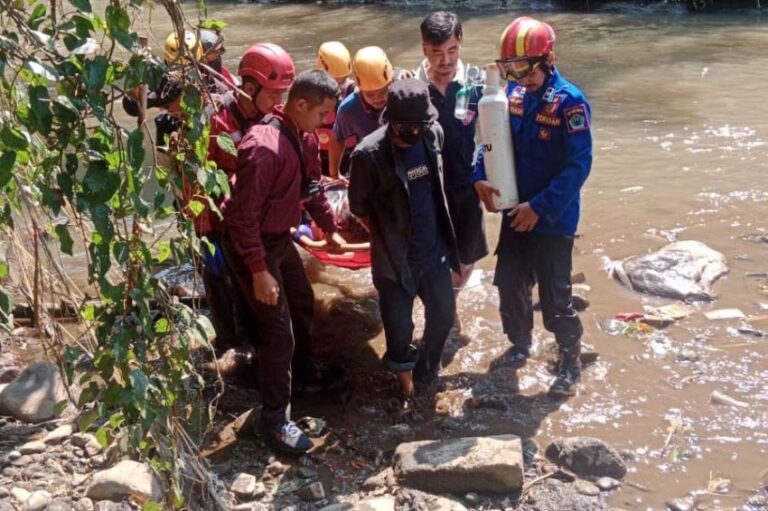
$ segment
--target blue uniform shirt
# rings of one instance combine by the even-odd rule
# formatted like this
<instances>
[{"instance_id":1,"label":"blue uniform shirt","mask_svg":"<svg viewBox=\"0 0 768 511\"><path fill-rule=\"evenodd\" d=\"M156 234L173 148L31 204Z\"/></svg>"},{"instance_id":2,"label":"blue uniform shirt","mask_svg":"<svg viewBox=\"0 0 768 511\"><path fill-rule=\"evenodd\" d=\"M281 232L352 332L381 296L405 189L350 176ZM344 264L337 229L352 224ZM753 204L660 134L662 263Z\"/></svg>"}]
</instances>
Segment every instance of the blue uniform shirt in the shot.
<instances>
[{"instance_id":1,"label":"blue uniform shirt","mask_svg":"<svg viewBox=\"0 0 768 511\"><path fill-rule=\"evenodd\" d=\"M338 140L344 142L347 138L355 136L355 143L358 143L369 134L376 130L380 125L380 111L374 111L369 109L363 102L360 92L356 90L342 101L338 109L333 128L333 132Z\"/></svg>"},{"instance_id":2,"label":"blue uniform shirt","mask_svg":"<svg viewBox=\"0 0 768 511\"><path fill-rule=\"evenodd\" d=\"M436 189L439 185L435 170L431 164L424 141L421 140L414 145L406 148L395 147L395 156L400 162L405 171L411 212L410 238L407 259L412 270L420 268L427 268L440 261L446 253L445 244L440 235L442 230L438 228L437 210L438 202L443 197L438 194Z\"/></svg>"},{"instance_id":3,"label":"blue uniform shirt","mask_svg":"<svg viewBox=\"0 0 768 511\"><path fill-rule=\"evenodd\" d=\"M554 69L552 75L539 93L527 93L523 87L514 82L509 82L507 92L515 155L516 178L520 202L529 202L532 208L540 217L534 231L541 234L573 236L576 232L580 211L580 191L589 174L592 161L591 108L581 90L564 78ZM478 154L472 181L486 180L482 150Z\"/></svg>"}]
</instances>

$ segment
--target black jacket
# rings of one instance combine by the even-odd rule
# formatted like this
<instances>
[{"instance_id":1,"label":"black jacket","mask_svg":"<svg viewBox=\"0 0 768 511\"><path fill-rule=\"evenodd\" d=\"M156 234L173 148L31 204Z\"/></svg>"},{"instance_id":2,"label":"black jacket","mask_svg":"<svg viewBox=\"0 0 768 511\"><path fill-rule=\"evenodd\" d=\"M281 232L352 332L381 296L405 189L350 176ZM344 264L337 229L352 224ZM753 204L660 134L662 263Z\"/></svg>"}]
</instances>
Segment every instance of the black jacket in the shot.
<instances>
[{"instance_id":1,"label":"black jacket","mask_svg":"<svg viewBox=\"0 0 768 511\"><path fill-rule=\"evenodd\" d=\"M410 238L411 210L406 171L395 158L393 146L387 134L388 125L384 125L363 139L352 153L348 198L351 212L358 217L368 217L371 225L372 274L374 281L385 278L401 283L406 290L415 294L416 288L407 259ZM458 257L452 222L449 215L444 190L442 153L443 133L439 124L435 122L432 128L424 137L431 163L439 178L438 189L442 198L437 216L439 228L443 229L443 236L448 243L449 261L454 270L459 271Z\"/></svg>"}]
</instances>

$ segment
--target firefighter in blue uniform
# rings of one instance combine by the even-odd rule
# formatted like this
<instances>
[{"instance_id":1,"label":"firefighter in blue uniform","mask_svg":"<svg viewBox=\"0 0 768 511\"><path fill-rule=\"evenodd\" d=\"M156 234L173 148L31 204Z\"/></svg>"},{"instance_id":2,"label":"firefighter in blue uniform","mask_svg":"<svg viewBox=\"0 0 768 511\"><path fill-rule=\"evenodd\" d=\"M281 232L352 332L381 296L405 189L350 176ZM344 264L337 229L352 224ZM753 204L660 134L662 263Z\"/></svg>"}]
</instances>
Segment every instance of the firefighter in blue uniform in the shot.
<instances>
[{"instance_id":1,"label":"firefighter in blue uniform","mask_svg":"<svg viewBox=\"0 0 768 511\"><path fill-rule=\"evenodd\" d=\"M577 87L562 77L555 66L554 42L555 34L550 25L528 17L520 17L506 28L501 39L501 59L496 61L502 77L508 81L509 113L515 152L516 175L520 204L504 213L497 251L497 263L494 283L499 289L500 313L504 330L513 346L505 355L504 363L516 367L522 366L528 358L532 340L533 318L532 288L537 282L545 329L554 333L559 349L559 358L556 376L549 393L566 396L574 395L581 375L580 352L583 329L579 318L572 306L571 281L573 242L579 219L580 191L589 174L592 162L591 109L586 97ZM488 210L493 211L492 195L498 193L485 178L483 155L479 151L473 178L475 189Z\"/></svg>"}]
</instances>

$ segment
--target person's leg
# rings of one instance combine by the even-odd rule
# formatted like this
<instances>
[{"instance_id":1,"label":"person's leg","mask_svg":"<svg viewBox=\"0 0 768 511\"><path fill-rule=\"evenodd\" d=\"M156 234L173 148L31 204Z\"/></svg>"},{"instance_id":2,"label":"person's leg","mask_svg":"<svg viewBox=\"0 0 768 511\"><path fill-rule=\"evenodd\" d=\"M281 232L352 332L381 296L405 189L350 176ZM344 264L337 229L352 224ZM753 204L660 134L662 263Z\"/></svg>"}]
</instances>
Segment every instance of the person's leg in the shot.
<instances>
[{"instance_id":1,"label":"person's leg","mask_svg":"<svg viewBox=\"0 0 768 511\"><path fill-rule=\"evenodd\" d=\"M311 372L313 364L312 345L312 323L314 311L314 294L302 261L295 247L292 243L285 250L285 254L280 267L290 313L295 347L292 363L294 378L297 373Z\"/></svg>"},{"instance_id":2,"label":"person's leg","mask_svg":"<svg viewBox=\"0 0 768 511\"><path fill-rule=\"evenodd\" d=\"M580 341L583 331L581 321L572 306L572 289L571 282L573 237L539 236L536 264L539 287L539 294L544 325L546 329L554 334L559 350L559 360L557 370L557 377L550 390L553 394L573 395L580 376Z\"/></svg>"},{"instance_id":3,"label":"person's leg","mask_svg":"<svg viewBox=\"0 0 768 511\"><path fill-rule=\"evenodd\" d=\"M514 348L508 352L508 362L514 365L523 365L527 359L532 344L533 314L532 290L536 280L534 265L534 248L531 234L515 232L507 225L503 224L497 250L497 261L494 282L499 292L499 310L504 331ZM504 223L508 224L509 220L505 218Z\"/></svg>"},{"instance_id":4,"label":"person's leg","mask_svg":"<svg viewBox=\"0 0 768 511\"><path fill-rule=\"evenodd\" d=\"M412 319L414 296L406 291L400 283L386 279L379 279L374 282L379 295L379 303L382 320L384 327L387 350L384 357L385 364L389 369L397 374L400 385L401 396L406 397L412 395L412 370L416 362L417 354L412 342L412 338L414 326Z\"/></svg>"},{"instance_id":5,"label":"person's leg","mask_svg":"<svg viewBox=\"0 0 768 511\"><path fill-rule=\"evenodd\" d=\"M261 419L261 426L267 443L275 449L291 453L304 452L311 447L311 441L290 421L291 379L291 363L294 347L294 340L291 323L291 314L281 268L283 261L292 245L289 236L265 244L267 252L266 262L268 271L278 283L279 289L278 301L276 305L268 305L256 300L253 290L253 283L250 271L231 248L231 244L225 239L225 252L233 263L233 268L239 288L250 308L259 332L259 369L258 380L263 408Z\"/></svg>"},{"instance_id":6,"label":"person's leg","mask_svg":"<svg viewBox=\"0 0 768 511\"><path fill-rule=\"evenodd\" d=\"M423 272L418 285L418 295L424 304L425 312L425 325L422 350L414 372L414 378L418 381L430 382L436 378L440 368L443 347L453 325L456 312L456 302L452 292L451 272L447 262L442 262Z\"/></svg>"}]
</instances>

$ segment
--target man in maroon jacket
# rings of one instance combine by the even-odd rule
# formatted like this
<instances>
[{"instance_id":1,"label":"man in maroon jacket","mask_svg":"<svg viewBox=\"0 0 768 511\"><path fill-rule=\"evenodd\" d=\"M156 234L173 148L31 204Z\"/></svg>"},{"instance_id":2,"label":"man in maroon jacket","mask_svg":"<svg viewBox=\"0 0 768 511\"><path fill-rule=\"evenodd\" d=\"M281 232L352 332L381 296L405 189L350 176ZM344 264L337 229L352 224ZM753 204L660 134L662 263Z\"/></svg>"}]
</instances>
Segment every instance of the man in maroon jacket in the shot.
<instances>
[{"instance_id":1,"label":"man in maroon jacket","mask_svg":"<svg viewBox=\"0 0 768 511\"><path fill-rule=\"evenodd\" d=\"M288 100L283 108L278 107L263 123L250 128L238 147L238 167L225 222L227 230L224 249L240 288L254 314L259 334L259 384L263 406L261 427L266 443L276 450L292 453L304 453L312 446L311 442L290 419L290 407L292 370L302 370L291 363L294 346L310 344L314 297L300 257L291 239L290 228L299 223L302 205L325 232L329 246L336 247L345 242L337 232L331 208L322 194L307 197L309 181L306 169L304 133L312 132L321 125L324 117L335 109L338 87L334 79L323 70L310 70L297 76L288 94Z\"/></svg>"}]
</instances>

